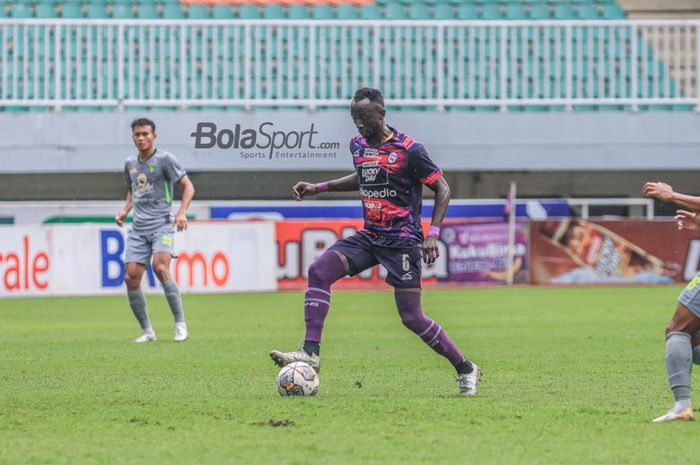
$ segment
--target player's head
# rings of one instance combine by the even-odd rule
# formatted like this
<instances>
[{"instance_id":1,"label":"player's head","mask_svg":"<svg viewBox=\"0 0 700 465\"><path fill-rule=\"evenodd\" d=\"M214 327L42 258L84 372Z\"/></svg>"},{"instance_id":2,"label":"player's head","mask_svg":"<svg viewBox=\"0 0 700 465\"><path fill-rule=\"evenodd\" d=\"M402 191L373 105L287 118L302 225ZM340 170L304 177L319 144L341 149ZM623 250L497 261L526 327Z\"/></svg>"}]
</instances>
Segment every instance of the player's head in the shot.
<instances>
[{"instance_id":1,"label":"player's head","mask_svg":"<svg viewBox=\"0 0 700 465\"><path fill-rule=\"evenodd\" d=\"M384 100L380 90L366 87L356 91L351 104L351 115L358 130L363 137L368 140L376 140L383 135L384 124L384 120L386 113L384 106Z\"/></svg>"},{"instance_id":2,"label":"player's head","mask_svg":"<svg viewBox=\"0 0 700 465\"><path fill-rule=\"evenodd\" d=\"M140 152L151 152L156 138L156 128L155 124L152 120L145 118L138 118L131 123L132 134L132 138L135 145Z\"/></svg>"}]
</instances>

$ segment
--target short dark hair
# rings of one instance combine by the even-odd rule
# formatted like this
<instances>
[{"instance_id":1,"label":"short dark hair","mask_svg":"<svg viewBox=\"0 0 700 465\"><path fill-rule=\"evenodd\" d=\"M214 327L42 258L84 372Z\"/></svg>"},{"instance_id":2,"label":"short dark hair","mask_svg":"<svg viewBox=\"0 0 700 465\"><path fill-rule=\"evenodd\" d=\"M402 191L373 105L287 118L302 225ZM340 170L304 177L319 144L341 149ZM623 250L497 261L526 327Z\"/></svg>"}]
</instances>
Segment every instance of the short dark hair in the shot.
<instances>
[{"instance_id":1,"label":"short dark hair","mask_svg":"<svg viewBox=\"0 0 700 465\"><path fill-rule=\"evenodd\" d=\"M353 102L358 102L365 99L368 99L372 102L379 103L383 108L384 104L384 100L382 94L380 90L375 88L363 87L356 91L355 96L354 94Z\"/></svg>"},{"instance_id":2,"label":"short dark hair","mask_svg":"<svg viewBox=\"0 0 700 465\"><path fill-rule=\"evenodd\" d=\"M131 127L132 131L137 127L142 126L151 126L153 134L156 130L156 127L155 123L151 120L147 118L137 118L131 123Z\"/></svg>"}]
</instances>

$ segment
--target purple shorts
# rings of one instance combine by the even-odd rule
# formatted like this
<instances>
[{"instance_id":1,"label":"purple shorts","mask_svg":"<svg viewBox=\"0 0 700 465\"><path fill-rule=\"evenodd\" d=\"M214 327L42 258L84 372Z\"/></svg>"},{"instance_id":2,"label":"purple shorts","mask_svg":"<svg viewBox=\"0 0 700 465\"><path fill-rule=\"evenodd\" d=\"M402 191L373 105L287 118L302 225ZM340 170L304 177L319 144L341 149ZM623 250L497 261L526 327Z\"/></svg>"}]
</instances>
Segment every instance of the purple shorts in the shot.
<instances>
[{"instance_id":1,"label":"purple shorts","mask_svg":"<svg viewBox=\"0 0 700 465\"><path fill-rule=\"evenodd\" d=\"M388 247L375 244L370 237L361 231L352 236L338 241L329 248L347 257L351 276L355 275L378 264L383 266L389 271L385 282L395 288L421 288L421 275L423 251L420 243L398 247Z\"/></svg>"}]
</instances>

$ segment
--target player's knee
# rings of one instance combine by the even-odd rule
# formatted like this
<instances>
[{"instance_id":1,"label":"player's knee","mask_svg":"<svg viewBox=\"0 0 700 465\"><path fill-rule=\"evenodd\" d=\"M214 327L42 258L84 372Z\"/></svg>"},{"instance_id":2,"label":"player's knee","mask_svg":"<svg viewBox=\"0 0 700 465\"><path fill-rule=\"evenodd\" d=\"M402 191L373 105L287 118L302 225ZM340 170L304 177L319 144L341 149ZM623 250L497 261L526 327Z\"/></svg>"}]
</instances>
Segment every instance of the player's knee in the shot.
<instances>
[{"instance_id":1,"label":"player's knee","mask_svg":"<svg viewBox=\"0 0 700 465\"><path fill-rule=\"evenodd\" d=\"M314 283L318 285L319 284L324 283L329 280L324 272L323 267L317 259L309 266L308 271L308 278L310 283ZM330 282L326 284L331 284Z\"/></svg>"},{"instance_id":2,"label":"player's knee","mask_svg":"<svg viewBox=\"0 0 700 465\"><path fill-rule=\"evenodd\" d=\"M160 264L154 264L154 272L156 276L161 282L166 281L169 277L169 268L167 264L158 263Z\"/></svg>"},{"instance_id":3,"label":"player's knee","mask_svg":"<svg viewBox=\"0 0 700 465\"><path fill-rule=\"evenodd\" d=\"M400 314L401 320L403 325L412 331L416 331L421 330L424 322L424 317L422 313L418 312L405 312Z\"/></svg>"},{"instance_id":4,"label":"player's knee","mask_svg":"<svg viewBox=\"0 0 700 465\"><path fill-rule=\"evenodd\" d=\"M125 274L124 281L128 289L135 289L139 287L140 281L136 276L132 275L128 274Z\"/></svg>"}]
</instances>

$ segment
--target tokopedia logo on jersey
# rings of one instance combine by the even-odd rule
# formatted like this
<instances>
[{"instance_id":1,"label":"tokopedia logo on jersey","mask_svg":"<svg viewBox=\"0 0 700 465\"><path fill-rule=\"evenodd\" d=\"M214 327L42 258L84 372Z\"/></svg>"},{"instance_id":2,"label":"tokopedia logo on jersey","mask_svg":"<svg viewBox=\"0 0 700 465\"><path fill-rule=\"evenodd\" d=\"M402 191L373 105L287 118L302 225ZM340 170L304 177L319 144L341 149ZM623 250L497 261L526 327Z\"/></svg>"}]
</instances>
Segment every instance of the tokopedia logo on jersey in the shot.
<instances>
[{"instance_id":1,"label":"tokopedia logo on jersey","mask_svg":"<svg viewBox=\"0 0 700 465\"><path fill-rule=\"evenodd\" d=\"M292 131L276 130L273 122L262 122L257 128L243 128L239 123L232 127L219 129L214 122L198 122L195 132L191 134L195 141L195 149L235 149L240 150L240 158L245 160L250 159L320 159L337 158L336 150L340 148L340 142L318 142L315 138L319 133L314 123L311 124L308 130Z\"/></svg>"}]
</instances>

